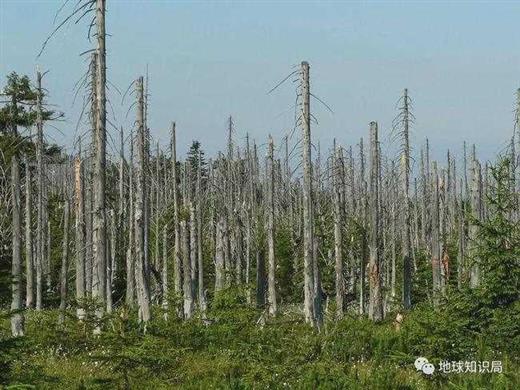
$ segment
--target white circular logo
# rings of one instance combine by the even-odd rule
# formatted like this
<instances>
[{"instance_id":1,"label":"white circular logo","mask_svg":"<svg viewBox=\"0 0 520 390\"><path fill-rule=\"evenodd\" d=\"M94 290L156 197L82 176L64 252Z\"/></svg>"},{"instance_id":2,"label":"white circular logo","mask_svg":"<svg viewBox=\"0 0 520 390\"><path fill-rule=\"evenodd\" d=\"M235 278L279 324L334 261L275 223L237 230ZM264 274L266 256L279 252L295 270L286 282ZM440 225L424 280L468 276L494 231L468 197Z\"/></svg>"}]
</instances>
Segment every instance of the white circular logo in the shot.
<instances>
[{"instance_id":1,"label":"white circular logo","mask_svg":"<svg viewBox=\"0 0 520 390\"><path fill-rule=\"evenodd\" d=\"M435 366L433 364L429 363L428 359L423 357L419 357L415 360L414 365L417 371L421 371L425 374L428 375L432 375L435 370Z\"/></svg>"}]
</instances>

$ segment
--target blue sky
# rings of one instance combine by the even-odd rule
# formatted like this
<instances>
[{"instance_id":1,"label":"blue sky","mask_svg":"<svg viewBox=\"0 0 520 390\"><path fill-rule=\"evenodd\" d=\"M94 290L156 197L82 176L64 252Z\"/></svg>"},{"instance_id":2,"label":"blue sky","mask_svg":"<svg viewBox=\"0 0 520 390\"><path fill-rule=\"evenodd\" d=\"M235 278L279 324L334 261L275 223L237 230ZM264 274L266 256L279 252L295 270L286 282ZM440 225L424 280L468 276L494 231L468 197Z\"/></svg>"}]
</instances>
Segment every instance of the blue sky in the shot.
<instances>
[{"instance_id":1,"label":"blue sky","mask_svg":"<svg viewBox=\"0 0 520 390\"><path fill-rule=\"evenodd\" d=\"M333 115L316 101L311 108L320 122L313 129L313 138L326 150L336 137L341 145L352 145L368 133L368 122L379 121L383 141L388 135L399 95L406 86L414 102L415 123L412 138L416 151L428 136L435 155L441 159L448 147L460 154L463 140L477 144L480 156L489 158L502 149L512 134L515 91L520 85L520 75L519 2L379 2L243 1L239 2L171 1L138 1L108 0L107 30L111 35L108 39L108 79L123 92L137 76L144 74L148 63L150 79L150 125L153 136L166 146L170 121L177 120L179 151L186 151L192 139L199 139L210 155L224 147L227 116L234 115L238 141L248 132L262 145L271 132L278 142L293 125L294 88L289 82L268 96L266 92L303 60L311 62L311 90L334 109ZM45 81L50 93L49 100L66 113L67 122L48 129L49 140L71 144L82 101L72 104L74 85L86 70L85 58L78 55L93 46L86 38L86 21L66 26L53 38L41 58L35 58L45 37L52 31L54 14L64 1L0 0L0 76L12 70L33 76L37 66L50 71ZM129 103L112 91L110 95L118 125L131 126L134 113L125 118Z\"/></svg>"}]
</instances>

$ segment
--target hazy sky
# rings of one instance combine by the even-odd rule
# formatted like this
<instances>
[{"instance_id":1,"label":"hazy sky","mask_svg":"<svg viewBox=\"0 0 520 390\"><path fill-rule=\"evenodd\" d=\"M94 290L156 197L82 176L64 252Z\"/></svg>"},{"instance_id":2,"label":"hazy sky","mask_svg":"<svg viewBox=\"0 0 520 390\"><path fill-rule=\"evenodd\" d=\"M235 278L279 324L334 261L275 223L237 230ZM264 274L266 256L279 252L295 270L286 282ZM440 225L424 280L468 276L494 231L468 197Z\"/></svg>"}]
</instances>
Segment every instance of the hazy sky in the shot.
<instances>
[{"instance_id":1,"label":"hazy sky","mask_svg":"<svg viewBox=\"0 0 520 390\"><path fill-rule=\"evenodd\" d=\"M315 101L311 108L320 122L312 128L314 141L320 140L323 149L330 147L335 136L342 145L353 144L367 134L369 121L378 120L383 139L388 135L399 95L406 86L414 102L415 123L412 140L416 151L426 136L430 138L435 155L442 156L448 146L459 153L463 140L477 143L482 157L488 158L503 148L512 133L515 92L520 85L520 2L359 2L259 1L251 2L139 1L107 0L108 79L122 91L149 66L150 84L150 125L153 136L166 145L170 121L177 120L179 151L185 151L192 139L199 139L209 154L225 147L226 118L231 114L235 120L238 140L248 132L262 145L270 132L277 142L294 124L294 85L289 82L270 95L266 92L304 60L311 62L311 90L334 109L333 115ZM4 83L6 73L13 70L33 76L37 66L50 71L44 82L50 93L49 100L66 113L67 123L56 124L63 133L48 128L50 141L71 143L81 105L81 98L72 106L74 85L86 70L86 58L78 55L94 45L87 40L87 20L66 26L51 40L40 60L36 56L46 36L52 31L54 15L63 1L0 0L0 74ZM134 110L125 118L129 103L128 97L123 105L113 87L110 95L117 123L129 128L134 118ZM77 0L71 0L60 19L68 13Z\"/></svg>"}]
</instances>

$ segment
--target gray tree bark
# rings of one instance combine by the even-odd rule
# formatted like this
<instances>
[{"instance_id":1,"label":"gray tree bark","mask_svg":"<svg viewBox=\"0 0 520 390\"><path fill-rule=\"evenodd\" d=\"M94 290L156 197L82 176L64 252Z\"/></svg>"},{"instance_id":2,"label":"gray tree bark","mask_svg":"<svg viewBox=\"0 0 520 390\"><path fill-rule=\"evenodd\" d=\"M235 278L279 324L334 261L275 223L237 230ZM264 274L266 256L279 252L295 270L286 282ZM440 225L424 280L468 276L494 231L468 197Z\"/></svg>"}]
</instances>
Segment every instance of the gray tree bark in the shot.
<instances>
[{"instance_id":1,"label":"gray tree bark","mask_svg":"<svg viewBox=\"0 0 520 390\"><path fill-rule=\"evenodd\" d=\"M267 227L268 261L268 308L270 316L275 316L277 312L276 285L275 275L276 267L274 240L274 214L275 210L274 197L274 162L273 158L274 150L273 138L269 134L268 166L267 185L268 189L267 206Z\"/></svg>"},{"instance_id":2,"label":"gray tree bark","mask_svg":"<svg viewBox=\"0 0 520 390\"><path fill-rule=\"evenodd\" d=\"M20 177L19 164L17 156L13 155L11 163L12 206L12 257L11 280L12 299L11 306L11 332L13 337L19 337L24 335L24 316L22 310L22 269L21 242L22 237L21 224L21 214Z\"/></svg>"},{"instance_id":3,"label":"gray tree bark","mask_svg":"<svg viewBox=\"0 0 520 390\"><path fill-rule=\"evenodd\" d=\"M32 223L32 187L31 174L28 157L24 154L25 174L25 252L26 284L26 308L32 308L34 304L34 276L33 272L34 268L33 260Z\"/></svg>"},{"instance_id":4,"label":"gray tree bark","mask_svg":"<svg viewBox=\"0 0 520 390\"><path fill-rule=\"evenodd\" d=\"M380 239L381 236L380 227L379 190L379 152L378 127L376 122L371 122L370 125L370 226L369 259L369 318L374 321L379 321L383 319L383 306L381 284L381 277L380 273L382 264L380 252L381 248Z\"/></svg>"},{"instance_id":5,"label":"gray tree bark","mask_svg":"<svg viewBox=\"0 0 520 390\"><path fill-rule=\"evenodd\" d=\"M67 303L68 279L68 267L69 245L69 209L70 207L68 199L65 199L64 206L64 216L63 214L64 221L63 230L62 253L62 257L60 277L60 306L59 323L63 324L65 320L65 314Z\"/></svg>"}]
</instances>

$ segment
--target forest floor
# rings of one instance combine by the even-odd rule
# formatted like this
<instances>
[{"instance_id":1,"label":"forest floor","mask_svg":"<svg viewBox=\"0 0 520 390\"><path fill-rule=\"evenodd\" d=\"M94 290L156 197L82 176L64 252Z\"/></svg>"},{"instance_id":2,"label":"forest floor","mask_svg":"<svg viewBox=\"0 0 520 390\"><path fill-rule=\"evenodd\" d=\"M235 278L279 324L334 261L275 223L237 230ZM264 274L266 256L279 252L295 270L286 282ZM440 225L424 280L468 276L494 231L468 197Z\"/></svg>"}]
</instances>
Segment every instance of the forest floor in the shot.
<instances>
[{"instance_id":1,"label":"forest floor","mask_svg":"<svg viewBox=\"0 0 520 390\"><path fill-rule=\"evenodd\" d=\"M16 339L10 337L8 312L0 312L0 388L67 389L211 389L274 389L283 388L316 389L520 389L520 367L517 347L518 337L499 341L496 328L490 336L485 329L478 334L471 330L471 323L459 321L465 314L446 309L441 315L426 305L406 314L401 328L397 330L390 316L388 321L376 324L354 315L347 315L341 322L326 317L321 331L317 332L303 322L300 314L283 313L277 318L259 322L262 312L251 307L238 299L228 298L213 305L204 322L199 319L183 321L171 317L168 321L163 320L164 313L157 310L145 334L135 318L123 309L119 309L103 321L103 330L100 335L94 335L95 320L91 317L79 324L71 311L62 325L58 325L58 310L30 311L26 313L26 336ZM439 373L440 360L461 361L501 361L502 373ZM437 368L431 376L415 369L414 362L418 356L426 357ZM517 321L519 309L508 309L508 319ZM507 320L500 318L501 326L507 326ZM511 347L513 352L505 353Z\"/></svg>"}]
</instances>

